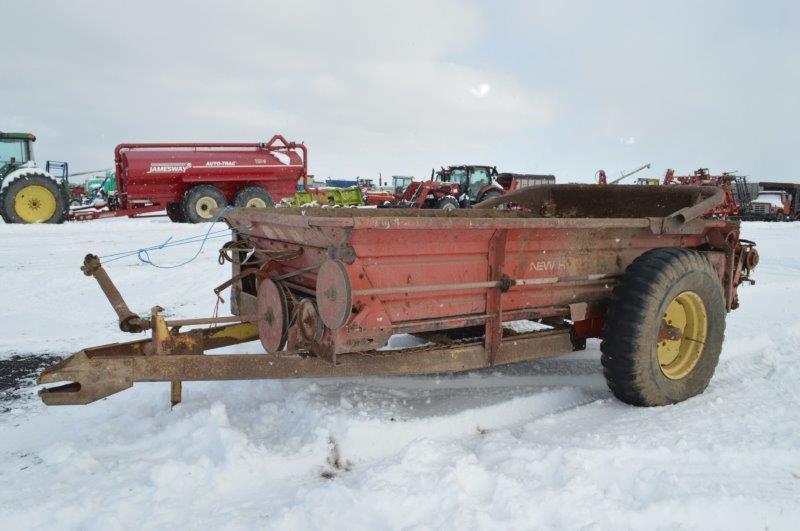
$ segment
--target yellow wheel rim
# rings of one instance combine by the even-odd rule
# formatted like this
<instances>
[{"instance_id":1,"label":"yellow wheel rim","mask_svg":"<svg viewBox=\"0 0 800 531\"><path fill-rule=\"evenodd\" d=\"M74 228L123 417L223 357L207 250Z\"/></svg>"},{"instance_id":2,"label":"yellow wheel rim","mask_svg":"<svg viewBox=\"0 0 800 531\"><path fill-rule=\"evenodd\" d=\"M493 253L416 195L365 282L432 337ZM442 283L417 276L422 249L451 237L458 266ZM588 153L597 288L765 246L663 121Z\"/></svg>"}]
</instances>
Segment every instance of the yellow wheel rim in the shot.
<instances>
[{"instance_id":1,"label":"yellow wheel rim","mask_svg":"<svg viewBox=\"0 0 800 531\"><path fill-rule=\"evenodd\" d=\"M264 200L260 198L255 197L248 200L245 205L246 208L267 208L267 204Z\"/></svg>"},{"instance_id":2,"label":"yellow wheel rim","mask_svg":"<svg viewBox=\"0 0 800 531\"><path fill-rule=\"evenodd\" d=\"M674 380L682 379L692 371L698 362L703 352L707 336L708 324L708 318L704 303L697 293L690 291L685 291L676 296L670 303L662 317L657 346L657 356L662 373L668 378Z\"/></svg>"},{"instance_id":3,"label":"yellow wheel rim","mask_svg":"<svg viewBox=\"0 0 800 531\"><path fill-rule=\"evenodd\" d=\"M214 198L206 196L207 197L201 197L196 203L195 210L198 216L204 219L212 219L214 215L214 210L218 208L218 204Z\"/></svg>"},{"instance_id":4,"label":"yellow wheel rim","mask_svg":"<svg viewBox=\"0 0 800 531\"><path fill-rule=\"evenodd\" d=\"M57 200L53 193L46 187L39 185L29 185L21 189L17 194L14 200L14 208L16 213L24 222L29 223L45 222L49 220L54 216L57 206Z\"/></svg>"}]
</instances>

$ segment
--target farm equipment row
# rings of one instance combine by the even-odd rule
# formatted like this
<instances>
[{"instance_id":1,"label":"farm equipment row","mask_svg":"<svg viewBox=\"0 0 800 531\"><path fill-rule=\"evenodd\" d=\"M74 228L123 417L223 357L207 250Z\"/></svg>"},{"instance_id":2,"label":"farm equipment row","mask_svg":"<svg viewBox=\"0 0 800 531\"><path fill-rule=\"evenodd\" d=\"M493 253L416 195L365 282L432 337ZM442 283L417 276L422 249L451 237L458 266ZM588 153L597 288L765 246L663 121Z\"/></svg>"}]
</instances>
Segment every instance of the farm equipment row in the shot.
<instances>
[{"instance_id":1,"label":"farm equipment row","mask_svg":"<svg viewBox=\"0 0 800 531\"><path fill-rule=\"evenodd\" d=\"M396 178L394 191L376 190L370 180L345 181L329 179L324 187L308 186L307 148L302 143L290 142L278 134L267 143L181 143L119 144L114 151L115 168L103 177L90 180L80 187L68 183L68 163L49 161L44 170L36 165L32 148L35 136L25 133L0 133L0 187L0 215L9 223L60 223L66 220L87 220L111 217L152 215L164 210L172 221L193 223L211 220L216 210L223 206L266 207L282 202L295 206L309 205L405 207L450 209L467 208L476 203L533 184L552 184L556 178L550 175L531 175L500 173L492 166L449 166L431 174L431 180L424 182L414 182L409 178ZM348 188L340 187L356 183Z\"/></svg>"},{"instance_id":2,"label":"farm equipment row","mask_svg":"<svg viewBox=\"0 0 800 531\"><path fill-rule=\"evenodd\" d=\"M522 187L543 184L554 184L556 178L551 175L538 175L503 173L498 173L496 167L480 165L443 166L439 171L432 170L430 180L422 182L411 182L401 194L397 194L393 200L384 202L377 206L386 207L411 208L432 208L444 210L454 210L460 208L468 208L477 203L498 197Z\"/></svg>"},{"instance_id":3,"label":"farm equipment row","mask_svg":"<svg viewBox=\"0 0 800 531\"><path fill-rule=\"evenodd\" d=\"M800 184L774 182L748 183L747 178L732 172L725 172L719 175L711 174L707 168L700 168L690 175L676 176L674 169L668 169L663 179L663 185L682 185L715 187L721 189L725 198L723 202L707 212L706 216L712 218L769 221L791 221L800 220ZM651 166L647 164L608 183L605 170L598 170L598 184L617 184L622 180ZM657 185L661 182L655 178L639 178L636 183L640 185Z\"/></svg>"},{"instance_id":4,"label":"farm equipment row","mask_svg":"<svg viewBox=\"0 0 800 531\"><path fill-rule=\"evenodd\" d=\"M36 163L33 154L34 135L26 133L0 133L0 216L8 223L60 223L66 220L86 220L110 217L151 215L165 211L172 221L194 223L213 220L215 211L227 205L265 208L282 202L293 205L369 206L450 210L466 208L528 186L555 183L554 175L499 173L495 166L465 165L442 167L423 182L408 180L391 192L374 188L369 180L345 181L327 180L330 185L357 183L351 188L311 187L308 183L308 153L305 144L287 141L282 135L276 135L267 143L193 143L121 144L115 148L115 168L103 177L88 181L84 187L70 186L66 162L49 161L43 170ZM764 183L754 190L744 177L729 173L714 175L702 167L691 175L676 176L674 170L668 169L662 184L714 187L722 190L726 200L705 214L712 218L781 221L800 219L800 185L789 183ZM615 184L636 173L649 168L648 164L609 182L603 170L598 171L599 184ZM639 178L638 184L658 183L657 179Z\"/></svg>"},{"instance_id":5,"label":"farm equipment row","mask_svg":"<svg viewBox=\"0 0 800 531\"><path fill-rule=\"evenodd\" d=\"M450 211L418 209L235 208L224 213L234 238L220 249L221 262L231 262L231 276L214 293L230 288L232 316L168 320L158 305L146 317L131 312L96 256L88 255L81 270L96 279L118 315L120 330L137 333L149 330L153 338L85 349L42 372L40 384L64 384L39 391L47 405L86 404L147 381L171 382L171 403L181 401L182 381L413 374L465 371L529 360L584 348L587 338L602 337L602 361L610 389L619 399L638 406L674 403L703 392L712 376L721 350L726 313L739 305L737 290L759 261L753 243L739 238L739 222L703 219L702 214L725 201L723 191L713 187L545 185L523 188L469 208ZM258 339L266 353L210 355L207 350ZM421 348L385 350L391 335L414 334L429 342ZM516 334L504 324L521 319L538 320L546 330ZM518 210L494 208L514 203ZM183 331L198 324L212 326Z\"/></svg>"},{"instance_id":6,"label":"farm equipment row","mask_svg":"<svg viewBox=\"0 0 800 531\"><path fill-rule=\"evenodd\" d=\"M33 154L34 135L25 133L0 133L0 214L7 223L60 223L66 220L82 220L124 216L134 217L164 211L174 221L199 222L211 220L218 208L228 205L247 207L266 207L294 194L298 180L307 185L307 149L302 143L290 142L278 134L266 143L170 143L120 144L114 149L115 171L104 179L90 204L73 205L76 193L71 194L66 176L53 174L37 166Z\"/></svg>"}]
</instances>

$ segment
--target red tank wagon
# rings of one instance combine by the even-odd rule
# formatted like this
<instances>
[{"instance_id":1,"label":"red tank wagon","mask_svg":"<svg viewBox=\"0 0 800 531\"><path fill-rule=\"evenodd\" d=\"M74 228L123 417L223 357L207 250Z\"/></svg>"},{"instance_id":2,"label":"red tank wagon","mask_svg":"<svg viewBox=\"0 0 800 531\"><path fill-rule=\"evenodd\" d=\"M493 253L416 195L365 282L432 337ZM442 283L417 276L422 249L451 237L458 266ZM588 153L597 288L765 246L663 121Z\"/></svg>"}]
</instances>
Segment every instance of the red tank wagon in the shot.
<instances>
[{"instance_id":1,"label":"red tank wagon","mask_svg":"<svg viewBox=\"0 0 800 531\"><path fill-rule=\"evenodd\" d=\"M276 135L267 143L178 143L120 144L115 148L116 191L107 198L107 210L89 209L73 211L71 219L90 219L119 216L133 216L165 210L173 221L199 222L212 220L216 209L230 204L239 207L267 207L295 193L298 181L302 179L305 187L307 176L307 149L303 143L288 142L282 135Z\"/></svg>"}]
</instances>

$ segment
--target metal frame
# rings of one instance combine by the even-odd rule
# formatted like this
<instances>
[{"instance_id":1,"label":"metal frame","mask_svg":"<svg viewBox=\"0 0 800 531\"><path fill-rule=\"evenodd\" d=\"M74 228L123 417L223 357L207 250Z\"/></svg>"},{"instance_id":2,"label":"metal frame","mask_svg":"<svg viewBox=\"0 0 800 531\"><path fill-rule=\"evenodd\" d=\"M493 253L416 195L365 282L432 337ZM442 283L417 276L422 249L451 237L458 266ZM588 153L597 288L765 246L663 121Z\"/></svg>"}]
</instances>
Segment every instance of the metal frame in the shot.
<instances>
[{"instance_id":1,"label":"metal frame","mask_svg":"<svg viewBox=\"0 0 800 531\"><path fill-rule=\"evenodd\" d=\"M41 389L38 394L46 405L72 405L87 404L130 388L136 382L170 381L172 406L182 401L182 381L261 379L321 378L461 372L562 354L583 346L575 343L568 327L526 334L513 334L496 341L492 351L478 340L450 345L438 345L391 351L373 351L338 356L336 364L301 350L284 351L276 354L203 354L208 350L258 339L257 327L251 323L238 323L180 333L175 329L169 329L157 306L152 313L152 339L112 344L83 350L44 371L39 378L38 384L49 384L67 381L72 383Z\"/></svg>"},{"instance_id":2,"label":"metal frame","mask_svg":"<svg viewBox=\"0 0 800 531\"><path fill-rule=\"evenodd\" d=\"M533 217L495 211L411 212L403 216L377 210L342 213L321 210L313 215L301 215L293 209L271 210L237 209L225 218L237 231L230 258L233 268L231 279L217 289L232 286L236 316L167 320L158 305L144 318L131 311L95 255L86 256L82 271L96 279L117 314L121 331L151 331L153 338L86 349L44 371L38 383L72 382L39 392L48 405L85 404L124 390L139 381L170 381L172 404L181 402L182 381L362 376L466 371L563 353L585 347L585 338L599 336L609 295L625 265L650 248L678 246L705 252L719 273L729 308L736 308L736 286L747 279L758 258L752 243L738 238L738 226L729 222L698 220L711 203L722 199L719 189L683 187L669 192L691 199L659 207L660 217L604 218ZM279 284L289 300L284 330L288 350L265 354L207 355L205 351L259 339L259 326L269 321L269 311L255 301L264 291L244 292L242 280L251 275ZM554 187L541 186L505 196L538 212L538 204L570 210L589 190L566 187L557 190L576 193L558 203ZM405 332L441 342L427 347L389 351L378 351L392 334ZM512 334L502 328L504 320L540 318L554 329L527 334ZM343 323L316 312L325 296L335 311L340 303L349 315ZM612 198L628 199L628 191L610 186ZM427 293L442 294L450 299L430 303ZM211 327L181 332L180 328L209 323ZM538 245L547 240L548 266ZM321 333L308 333L316 330L317 318L326 324ZM244 253L241 242L253 247L253 253ZM296 318L304 305L306 323ZM323 275L327 269L341 274Z\"/></svg>"}]
</instances>

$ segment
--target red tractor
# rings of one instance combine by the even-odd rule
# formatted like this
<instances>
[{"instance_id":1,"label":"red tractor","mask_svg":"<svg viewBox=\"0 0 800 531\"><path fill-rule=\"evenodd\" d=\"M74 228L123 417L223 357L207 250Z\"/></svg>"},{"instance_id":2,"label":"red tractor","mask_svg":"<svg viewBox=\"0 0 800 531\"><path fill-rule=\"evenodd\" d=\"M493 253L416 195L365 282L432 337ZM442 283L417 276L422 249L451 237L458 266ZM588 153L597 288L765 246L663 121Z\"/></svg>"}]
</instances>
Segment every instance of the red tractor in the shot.
<instances>
[{"instance_id":1,"label":"red tractor","mask_svg":"<svg viewBox=\"0 0 800 531\"><path fill-rule=\"evenodd\" d=\"M395 202L380 206L393 207L432 208L447 210L452 210L460 208L468 208L477 203L503 195L507 192L527 186L539 184L551 184L555 182L555 177L551 175L535 175L504 173L498 174L495 166L477 165L444 166L438 171L432 171L431 180L423 182L411 182Z\"/></svg>"}]
</instances>

